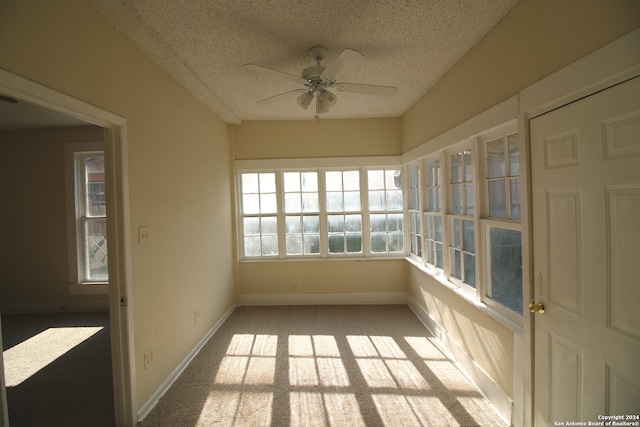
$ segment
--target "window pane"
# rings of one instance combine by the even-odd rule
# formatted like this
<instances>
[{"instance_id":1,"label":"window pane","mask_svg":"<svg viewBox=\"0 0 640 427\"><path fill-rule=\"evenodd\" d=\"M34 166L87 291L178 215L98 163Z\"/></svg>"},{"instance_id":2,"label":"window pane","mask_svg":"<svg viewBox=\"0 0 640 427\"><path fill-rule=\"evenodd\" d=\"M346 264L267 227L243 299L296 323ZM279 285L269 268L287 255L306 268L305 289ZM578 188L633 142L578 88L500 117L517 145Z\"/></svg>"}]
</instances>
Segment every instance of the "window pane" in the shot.
<instances>
[{"instance_id":1,"label":"window pane","mask_svg":"<svg viewBox=\"0 0 640 427\"><path fill-rule=\"evenodd\" d=\"M519 154L518 135L514 134L507 137L508 142L509 158L509 166L510 170L509 172L509 176L519 176Z\"/></svg>"},{"instance_id":2,"label":"window pane","mask_svg":"<svg viewBox=\"0 0 640 427\"><path fill-rule=\"evenodd\" d=\"M300 192L300 173L296 172L286 172L283 174L284 186L284 192Z\"/></svg>"},{"instance_id":3,"label":"window pane","mask_svg":"<svg viewBox=\"0 0 640 427\"><path fill-rule=\"evenodd\" d=\"M520 190L520 180L517 178L510 180L510 189L511 215L511 219L516 220L521 220Z\"/></svg>"},{"instance_id":4,"label":"window pane","mask_svg":"<svg viewBox=\"0 0 640 427\"><path fill-rule=\"evenodd\" d=\"M369 190L382 190L385 188L384 171L382 170L368 170L368 186Z\"/></svg>"},{"instance_id":5,"label":"window pane","mask_svg":"<svg viewBox=\"0 0 640 427\"><path fill-rule=\"evenodd\" d=\"M488 178L505 177L505 166L504 143L502 139L498 139L487 143L487 154Z\"/></svg>"},{"instance_id":6,"label":"window pane","mask_svg":"<svg viewBox=\"0 0 640 427\"><path fill-rule=\"evenodd\" d=\"M452 264L451 267L451 275L456 278L461 279L462 279L461 272L462 271L461 266L461 255L460 251L455 249L451 249Z\"/></svg>"},{"instance_id":7,"label":"window pane","mask_svg":"<svg viewBox=\"0 0 640 427\"><path fill-rule=\"evenodd\" d=\"M302 229L301 222L301 217L299 216L287 216L286 219L285 223L286 229L286 233L301 233Z\"/></svg>"},{"instance_id":8,"label":"window pane","mask_svg":"<svg viewBox=\"0 0 640 427\"><path fill-rule=\"evenodd\" d=\"M101 218L99 219L88 219L85 225L86 246L86 255L88 274L88 280L93 281L108 281L108 268L106 219Z\"/></svg>"},{"instance_id":9,"label":"window pane","mask_svg":"<svg viewBox=\"0 0 640 427\"><path fill-rule=\"evenodd\" d=\"M473 215L474 213L474 203L473 184L464 184L465 190L465 213L468 215Z\"/></svg>"},{"instance_id":10,"label":"window pane","mask_svg":"<svg viewBox=\"0 0 640 427\"><path fill-rule=\"evenodd\" d=\"M286 239L286 251L287 255L302 255L302 234L287 234Z\"/></svg>"},{"instance_id":11,"label":"window pane","mask_svg":"<svg viewBox=\"0 0 640 427\"><path fill-rule=\"evenodd\" d=\"M267 236L263 236L262 241L262 255L278 255L278 235L269 235Z\"/></svg>"},{"instance_id":12,"label":"window pane","mask_svg":"<svg viewBox=\"0 0 640 427\"><path fill-rule=\"evenodd\" d=\"M326 173L326 191L342 191L342 172L338 171L330 171Z\"/></svg>"},{"instance_id":13,"label":"window pane","mask_svg":"<svg viewBox=\"0 0 640 427\"><path fill-rule=\"evenodd\" d=\"M318 185L317 172L305 172L301 174L302 186L302 192L318 192Z\"/></svg>"},{"instance_id":14,"label":"window pane","mask_svg":"<svg viewBox=\"0 0 640 427\"><path fill-rule=\"evenodd\" d=\"M462 185L451 185L452 199L452 208L454 214L463 214L463 202L462 189Z\"/></svg>"},{"instance_id":15,"label":"window pane","mask_svg":"<svg viewBox=\"0 0 640 427\"><path fill-rule=\"evenodd\" d=\"M304 254L316 254L320 253L320 242L319 235L316 234L312 235L304 235Z\"/></svg>"},{"instance_id":16,"label":"window pane","mask_svg":"<svg viewBox=\"0 0 640 427\"><path fill-rule=\"evenodd\" d=\"M313 215L311 216L307 215L303 217L303 229L305 233L319 233L319 216Z\"/></svg>"},{"instance_id":17,"label":"window pane","mask_svg":"<svg viewBox=\"0 0 640 427\"><path fill-rule=\"evenodd\" d=\"M348 234L346 235L347 245L347 252L350 253L358 253L362 251L362 238L361 234Z\"/></svg>"},{"instance_id":18,"label":"window pane","mask_svg":"<svg viewBox=\"0 0 640 427\"><path fill-rule=\"evenodd\" d=\"M458 153L450 156L451 172L451 183L457 183L462 182L462 153Z\"/></svg>"},{"instance_id":19,"label":"window pane","mask_svg":"<svg viewBox=\"0 0 640 427\"><path fill-rule=\"evenodd\" d=\"M277 213L277 201L275 193L264 194L260 193L260 213Z\"/></svg>"},{"instance_id":20,"label":"window pane","mask_svg":"<svg viewBox=\"0 0 640 427\"><path fill-rule=\"evenodd\" d=\"M371 251L374 253L387 253L386 240L386 234L382 233L371 233Z\"/></svg>"},{"instance_id":21,"label":"window pane","mask_svg":"<svg viewBox=\"0 0 640 427\"><path fill-rule=\"evenodd\" d=\"M431 239L435 238L434 237L434 230L433 225L434 217L431 215L426 215L426 236Z\"/></svg>"},{"instance_id":22,"label":"window pane","mask_svg":"<svg viewBox=\"0 0 640 427\"><path fill-rule=\"evenodd\" d=\"M435 233L436 231L435 240L441 242L442 242L442 218L439 216L434 216L435 226Z\"/></svg>"},{"instance_id":23,"label":"window pane","mask_svg":"<svg viewBox=\"0 0 640 427\"><path fill-rule=\"evenodd\" d=\"M257 214L260 212L259 195L257 194L243 194L243 214Z\"/></svg>"},{"instance_id":24,"label":"window pane","mask_svg":"<svg viewBox=\"0 0 640 427\"><path fill-rule=\"evenodd\" d=\"M357 232L362 230L362 226L361 215L345 215L345 230L349 232Z\"/></svg>"},{"instance_id":25,"label":"window pane","mask_svg":"<svg viewBox=\"0 0 640 427\"><path fill-rule=\"evenodd\" d=\"M475 246L474 221L462 221L463 233L463 250L468 252L475 253Z\"/></svg>"},{"instance_id":26,"label":"window pane","mask_svg":"<svg viewBox=\"0 0 640 427\"><path fill-rule=\"evenodd\" d=\"M402 190L393 190L387 191L386 198L386 209L391 210L399 210L403 209L403 205Z\"/></svg>"},{"instance_id":27,"label":"window pane","mask_svg":"<svg viewBox=\"0 0 640 427\"><path fill-rule=\"evenodd\" d=\"M386 232L386 215L382 214L373 214L371 215L370 216L370 230L373 232Z\"/></svg>"},{"instance_id":28,"label":"window pane","mask_svg":"<svg viewBox=\"0 0 640 427\"><path fill-rule=\"evenodd\" d=\"M375 191L369 191L369 210L385 210L385 190L377 190Z\"/></svg>"},{"instance_id":29,"label":"window pane","mask_svg":"<svg viewBox=\"0 0 640 427\"><path fill-rule=\"evenodd\" d=\"M303 212L319 212L319 201L317 193L302 193L302 208Z\"/></svg>"},{"instance_id":30,"label":"window pane","mask_svg":"<svg viewBox=\"0 0 640 427\"><path fill-rule=\"evenodd\" d=\"M354 191L350 192L344 192L344 211L359 211L361 206L360 203L360 195L359 191Z\"/></svg>"},{"instance_id":31,"label":"window pane","mask_svg":"<svg viewBox=\"0 0 640 427\"><path fill-rule=\"evenodd\" d=\"M244 235L259 235L260 231L260 225L259 218L255 217L245 217L244 219L243 217L244 231Z\"/></svg>"},{"instance_id":32,"label":"window pane","mask_svg":"<svg viewBox=\"0 0 640 427\"><path fill-rule=\"evenodd\" d=\"M473 168L471 150L465 150L464 153L464 180L465 182L469 182L473 181Z\"/></svg>"},{"instance_id":33,"label":"window pane","mask_svg":"<svg viewBox=\"0 0 640 427\"><path fill-rule=\"evenodd\" d=\"M341 192L327 192L327 211L332 212L336 212L343 211L343 201Z\"/></svg>"},{"instance_id":34,"label":"window pane","mask_svg":"<svg viewBox=\"0 0 640 427\"><path fill-rule=\"evenodd\" d=\"M505 180L500 179L488 182L489 200L489 216L497 218L507 218L506 195L506 187Z\"/></svg>"},{"instance_id":35,"label":"window pane","mask_svg":"<svg viewBox=\"0 0 640 427\"><path fill-rule=\"evenodd\" d=\"M401 170L385 170L385 185L386 189L402 189L402 175Z\"/></svg>"},{"instance_id":36,"label":"window pane","mask_svg":"<svg viewBox=\"0 0 640 427\"><path fill-rule=\"evenodd\" d=\"M390 234L389 235L389 252L403 252L404 250L404 234L400 233L392 233Z\"/></svg>"},{"instance_id":37,"label":"window pane","mask_svg":"<svg viewBox=\"0 0 640 427\"><path fill-rule=\"evenodd\" d=\"M285 212L290 213L301 212L301 197L300 193L285 193Z\"/></svg>"},{"instance_id":38,"label":"window pane","mask_svg":"<svg viewBox=\"0 0 640 427\"><path fill-rule=\"evenodd\" d=\"M359 190L360 186L359 173L358 171L343 171L343 185L345 191L355 190Z\"/></svg>"},{"instance_id":39,"label":"window pane","mask_svg":"<svg viewBox=\"0 0 640 427\"><path fill-rule=\"evenodd\" d=\"M255 193L259 193L258 177L258 173L242 173L242 190L243 194Z\"/></svg>"},{"instance_id":40,"label":"window pane","mask_svg":"<svg viewBox=\"0 0 640 427\"><path fill-rule=\"evenodd\" d=\"M491 272L490 295L492 299L501 303L510 309L520 314L523 314L522 293L522 262L521 231L509 230L497 228L490 228L490 268Z\"/></svg>"},{"instance_id":41,"label":"window pane","mask_svg":"<svg viewBox=\"0 0 640 427\"><path fill-rule=\"evenodd\" d=\"M344 216L342 215L329 215L327 220L328 226L328 232L343 232L344 230Z\"/></svg>"},{"instance_id":42,"label":"window pane","mask_svg":"<svg viewBox=\"0 0 640 427\"><path fill-rule=\"evenodd\" d=\"M475 256L466 253L463 254L464 258L464 272L465 276L463 282L475 288L476 286L475 262Z\"/></svg>"},{"instance_id":43,"label":"window pane","mask_svg":"<svg viewBox=\"0 0 640 427\"><path fill-rule=\"evenodd\" d=\"M454 247L459 248L461 248L461 221L459 220L454 219L452 222L453 227L451 229L451 241Z\"/></svg>"},{"instance_id":44,"label":"window pane","mask_svg":"<svg viewBox=\"0 0 640 427\"><path fill-rule=\"evenodd\" d=\"M104 156L93 156L85 158L85 175L87 216L92 217L100 217L106 215L106 205L104 160Z\"/></svg>"},{"instance_id":45,"label":"window pane","mask_svg":"<svg viewBox=\"0 0 640 427\"><path fill-rule=\"evenodd\" d=\"M276 191L275 177L275 173L260 173L259 176L260 193L275 193Z\"/></svg>"},{"instance_id":46,"label":"window pane","mask_svg":"<svg viewBox=\"0 0 640 427\"><path fill-rule=\"evenodd\" d=\"M244 252L246 256L261 256L261 245L260 236L254 237L244 237Z\"/></svg>"},{"instance_id":47,"label":"window pane","mask_svg":"<svg viewBox=\"0 0 640 427\"><path fill-rule=\"evenodd\" d=\"M391 232L396 231L402 231L404 230L403 225L404 215L402 214L389 214L387 217L388 226L388 230Z\"/></svg>"},{"instance_id":48,"label":"window pane","mask_svg":"<svg viewBox=\"0 0 640 427\"><path fill-rule=\"evenodd\" d=\"M437 242L435 243L436 249L436 267L437 267L441 269L443 268L443 249L442 251L443 246L442 243Z\"/></svg>"},{"instance_id":49,"label":"window pane","mask_svg":"<svg viewBox=\"0 0 640 427\"><path fill-rule=\"evenodd\" d=\"M329 237L329 252L332 253L343 253L345 252L344 247L344 235L342 234L330 234Z\"/></svg>"},{"instance_id":50,"label":"window pane","mask_svg":"<svg viewBox=\"0 0 640 427\"><path fill-rule=\"evenodd\" d=\"M259 220L261 220L261 231L263 235L266 234L277 234L277 218L275 217L263 217Z\"/></svg>"}]
</instances>

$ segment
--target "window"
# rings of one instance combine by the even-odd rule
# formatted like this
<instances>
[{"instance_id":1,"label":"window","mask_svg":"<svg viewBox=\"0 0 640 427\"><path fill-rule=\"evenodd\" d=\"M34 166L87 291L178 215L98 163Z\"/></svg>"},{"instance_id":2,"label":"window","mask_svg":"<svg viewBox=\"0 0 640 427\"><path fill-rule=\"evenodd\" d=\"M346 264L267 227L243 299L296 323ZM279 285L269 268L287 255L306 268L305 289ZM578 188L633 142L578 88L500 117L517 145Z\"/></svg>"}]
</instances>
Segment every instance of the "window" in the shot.
<instances>
[{"instance_id":1,"label":"window","mask_svg":"<svg viewBox=\"0 0 640 427\"><path fill-rule=\"evenodd\" d=\"M404 209L402 187L402 177L400 169L389 169L385 170L368 170L368 193L370 236L370 246L372 254L396 253L404 253Z\"/></svg>"},{"instance_id":2,"label":"window","mask_svg":"<svg viewBox=\"0 0 640 427\"><path fill-rule=\"evenodd\" d=\"M239 241L243 242L241 246L241 258L245 260L258 259L329 258L345 257L394 256L405 256L405 212L401 168L370 168L358 167L339 170L318 168L303 170L283 169L239 171Z\"/></svg>"},{"instance_id":3,"label":"window","mask_svg":"<svg viewBox=\"0 0 640 427\"><path fill-rule=\"evenodd\" d=\"M105 167L105 158L102 149L102 143L75 143L66 145L68 224L68 245L70 278L69 279L71 293L88 293L99 294L108 292L106 285L109 279L108 266Z\"/></svg>"},{"instance_id":4,"label":"window","mask_svg":"<svg viewBox=\"0 0 640 427\"><path fill-rule=\"evenodd\" d=\"M409 198L408 203L409 225L409 232L410 246L409 251L412 257L422 258L422 223L421 202L420 169L419 165L409 167Z\"/></svg>"},{"instance_id":5,"label":"window","mask_svg":"<svg viewBox=\"0 0 640 427\"><path fill-rule=\"evenodd\" d=\"M509 316L514 312L518 317L523 315L521 226L519 222L521 217L520 204L520 192L519 143L517 134L512 134L486 142L486 190L488 205L486 209L485 232L487 263L487 286L484 301Z\"/></svg>"},{"instance_id":6,"label":"window","mask_svg":"<svg viewBox=\"0 0 640 427\"><path fill-rule=\"evenodd\" d=\"M440 164L440 159L427 161L427 212L425 213L426 233L427 263L440 269L443 268L442 209L442 195L441 182L442 176Z\"/></svg>"},{"instance_id":7,"label":"window","mask_svg":"<svg viewBox=\"0 0 640 427\"><path fill-rule=\"evenodd\" d=\"M275 172L266 172L262 173L241 173L242 193L242 214L243 242L244 254L249 257L266 256L278 256L279 250L276 186Z\"/></svg>"},{"instance_id":8,"label":"window","mask_svg":"<svg viewBox=\"0 0 640 427\"><path fill-rule=\"evenodd\" d=\"M320 253L320 219L319 212L318 181L317 172L284 172L284 194L286 233L286 255L307 255Z\"/></svg>"},{"instance_id":9,"label":"window","mask_svg":"<svg viewBox=\"0 0 640 427\"><path fill-rule=\"evenodd\" d=\"M474 197L473 184L474 174L471 148L449 155L451 206L453 215L449 215L448 222L450 235L449 240L449 276L461 282L474 288L476 287L475 236L474 205Z\"/></svg>"}]
</instances>

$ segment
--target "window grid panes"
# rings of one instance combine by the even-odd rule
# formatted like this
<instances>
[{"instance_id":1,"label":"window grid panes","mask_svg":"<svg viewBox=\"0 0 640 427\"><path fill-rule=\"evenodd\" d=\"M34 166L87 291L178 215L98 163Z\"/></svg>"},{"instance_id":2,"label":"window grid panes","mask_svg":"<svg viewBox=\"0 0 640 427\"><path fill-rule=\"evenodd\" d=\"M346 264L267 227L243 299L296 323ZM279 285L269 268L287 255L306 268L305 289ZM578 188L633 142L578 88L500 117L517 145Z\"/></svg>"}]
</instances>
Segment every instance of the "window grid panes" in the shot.
<instances>
[{"instance_id":1,"label":"window grid panes","mask_svg":"<svg viewBox=\"0 0 640 427\"><path fill-rule=\"evenodd\" d=\"M318 174L314 171L308 172L283 172L284 193L286 240L286 255L311 255L320 253L320 225L318 183Z\"/></svg>"},{"instance_id":2,"label":"window grid panes","mask_svg":"<svg viewBox=\"0 0 640 427\"><path fill-rule=\"evenodd\" d=\"M426 259L427 263L441 269L443 268L443 257L442 218L441 214L442 210L442 174L440 164L440 160L432 160L427 162L426 174L427 194L427 213L425 214L426 242Z\"/></svg>"},{"instance_id":3,"label":"window grid panes","mask_svg":"<svg viewBox=\"0 0 640 427\"><path fill-rule=\"evenodd\" d=\"M451 199L451 208L453 214L474 215L474 202L473 179L474 173L472 159L472 151L469 149L461 152L450 155L450 169L451 179L450 183Z\"/></svg>"},{"instance_id":4,"label":"window grid panes","mask_svg":"<svg viewBox=\"0 0 640 427\"><path fill-rule=\"evenodd\" d=\"M368 184L368 199L370 234L370 249L372 254L399 253L404 253L404 208L402 188L402 175L400 169L367 170Z\"/></svg>"},{"instance_id":5,"label":"window grid panes","mask_svg":"<svg viewBox=\"0 0 640 427\"><path fill-rule=\"evenodd\" d=\"M358 170L351 170L347 171L326 171L325 177L327 222L329 254L355 254L362 253L362 221L360 191L360 174Z\"/></svg>"},{"instance_id":6,"label":"window grid panes","mask_svg":"<svg viewBox=\"0 0 640 427\"><path fill-rule=\"evenodd\" d=\"M108 282L108 265L105 179L104 156L102 152L85 152L76 154L77 175L79 182L78 190L81 192L78 196L78 230L82 238L81 258L83 283L100 282Z\"/></svg>"},{"instance_id":7,"label":"window grid panes","mask_svg":"<svg viewBox=\"0 0 640 427\"><path fill-rule=\"evenodd\" d=\"M450 242L449 240L450 268L450 276L474 288L476 287L475 245L475 225L474 221L457 218L451 218L449 224Z\"/></svg>"},{"instance_id":8,"label":"window grid panes","mask_svg":"<svg viewBox=\"0 0 640 427\"><path fill-rule=\"evenodd\" d=\"M488 227L488 256L490 260L489 264L489 283L488 296L508 309L520 315L523 313L522 270L522 253L521 234L520 230L516 230L493 227Z\"/></svg>"},{"instance_id":9,"label":"window grid panes","mask_svg":"<svg viewBox=\"0 0 640 427\"><path fill-rule=\"evenodd\" d=\"M411 255L418 258L422 258L422 223L420 185L420 176L421 170L419 165L409 167L409 198L408 203L409 225L409 232L410 244L409 251Z\"/></svg>"},{"instance_id":10,"label":"window grid panes","mask_svg":"<svg viewBox=\"0 0 640 427\"><path fill-rule=\"evenodd\" d=\"M277 256L279 252L277 207L276 176L275 172L262 172L258 173L241 173L243 228L243 249L245 257Z\"/></svg>"},{"instance_id":11,"label":"window grid panes","mask_svg":"<svg viewBox=\"0 0 640 427\"><path fill-rule=\"evenodd\" d=\"M489 217L519 221L521 216L520 207L519 149L517 133L505 137L490 141L486 143L487 164L488 209Z\"/></svg>"}]
</instances>

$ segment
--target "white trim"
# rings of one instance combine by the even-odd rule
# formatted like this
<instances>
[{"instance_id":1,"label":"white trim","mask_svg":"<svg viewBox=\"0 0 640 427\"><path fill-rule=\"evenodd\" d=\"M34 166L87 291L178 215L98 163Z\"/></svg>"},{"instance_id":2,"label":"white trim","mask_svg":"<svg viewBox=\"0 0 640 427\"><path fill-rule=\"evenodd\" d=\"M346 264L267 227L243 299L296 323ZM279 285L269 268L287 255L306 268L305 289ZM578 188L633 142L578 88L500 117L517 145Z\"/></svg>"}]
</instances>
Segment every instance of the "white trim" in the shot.
<instances>
[{"instance_id":1,"label":"white trim","mask_svg":"<svg viewBox=\"0 0 640 427\"><path fill-rule=\"evenodd\" d=\"M159 387L142 406L138 409L137 413L138 421L142 421L151 412L158 402L160 398L164 395L192 361L231 314L235 310L236 306L235 305L228 309L223 315L181 362L171 373Z\"/></svg>"},{"instance_id":2,"label":"white trim","mask_svg":"<svg viewBox=\"0 0 640 427\"><path fill-rule=\"evenodd\" d=\"M4 313L18 313L22 314L41 313L81 312L109 312L109 303L107 299L103 300L85 301L54 301L40 302L18 303L4 303L0 304L0 311Z\"/></svg>"},{"instance_id":3,"label":"white trim","mask_svg":"<svg viewBox=\"0 0 640 427\"><path fill-rule=\"evenodd\" d=\"M109 301L114 402L116 426L131 426L135 424L136 393L133 333L133 312L131 296L132 270L129 209L126 119L37 83L0 69L0 92L67 115L104 128L105 160L106 167L108 219L110 225L108 233L110 290Z\"/></svg>"},{"instance_id":4,"label":"white trim","mask_svg":"<svg viewBox=\"0 0 640 427\"><path fill-rule=\"evenodd\" d=\"M513 121L518 117L518 96L516 95L504 101L434 138L420 145L401 156L401 160L402 164L407 164L437 151L444 149L453 149L456 147L451 144L463 143L480 135L484 137L490 138L494 135L499 135L504 132L503 128L513 125Z\"/></svg>"},{"instance_id":5,"label":"white trim","mask_svg":"<svg viewBox=\"0 0 640 427\"><path fill-rule=\"evenodd\" d=\"M431 333L437 345L460 371L470 380L491 403L502 418L508 423L511 421L513 401L505 391L486 373L446 331L442 326L438 324L420 304L412 297L407 295L407 304L417 317Z\"/></svg>"},{"instance_id":6,"label":"white trim","mask_svg":"<svg viewBox=\"0 0 640 427\"><path fill-rule=\"evenodd\" d=\"M337 168L364 167L369 168L399 166L403 165L401 156L370 156L368 157L346 157L324 158L300 158L270 159L236 160L234 163L236 170L250 171L254 169L291 169L298 170L308 168Z\"/></svg>"},{"instance_id":7,"label":"white trim","mask_svg":"<svg viewBox=\"0 0 640 427\"><path fill-rule=\"evenodd\" d=\"M389 292L387 293L286 293L264 294L244 294L239 296L240 305L248 306L255 305L338 305L361 304L407 304L407 294L404 292Z\"/></svg>"}]
</instances>

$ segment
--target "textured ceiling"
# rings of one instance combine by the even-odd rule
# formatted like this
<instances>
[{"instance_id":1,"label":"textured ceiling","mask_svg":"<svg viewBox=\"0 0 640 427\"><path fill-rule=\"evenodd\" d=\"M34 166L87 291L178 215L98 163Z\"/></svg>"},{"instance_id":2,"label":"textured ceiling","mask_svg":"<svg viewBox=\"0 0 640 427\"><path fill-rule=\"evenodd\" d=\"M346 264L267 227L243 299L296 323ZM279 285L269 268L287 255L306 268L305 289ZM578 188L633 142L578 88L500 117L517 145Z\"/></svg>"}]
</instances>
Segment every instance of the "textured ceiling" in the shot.
<instances>
[{"instance_id":1,"label":"textured ceiling","mask_svg":"<svg viewBox=\"0 0 640 427\"><path fill-rule=\"evenodd\" d=\"M305 68L316 64L307 52L311 46L322 45L329 50L322 65L326 66L345 48L357 50L366 58L356 66L345 71L338 79L343 82L398 86L398 93L390 98L339 92L337 105L325 117L333 118L393 117L402 115L424 94L516 4L517 0L184 0L87 0L109 21L193 94L227 122L236 123L246 120L312 119L315 111L301 109L293 98L266 104L255 104L259 100L302 87L299 83L260 74L243 68L242 64L253 63L297 75Z\"/></svg>"}]
</instances>

